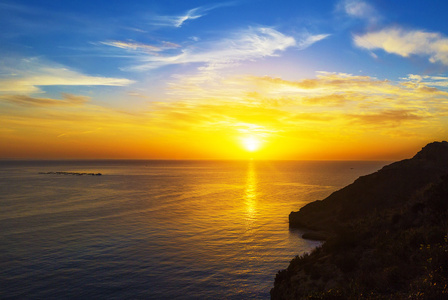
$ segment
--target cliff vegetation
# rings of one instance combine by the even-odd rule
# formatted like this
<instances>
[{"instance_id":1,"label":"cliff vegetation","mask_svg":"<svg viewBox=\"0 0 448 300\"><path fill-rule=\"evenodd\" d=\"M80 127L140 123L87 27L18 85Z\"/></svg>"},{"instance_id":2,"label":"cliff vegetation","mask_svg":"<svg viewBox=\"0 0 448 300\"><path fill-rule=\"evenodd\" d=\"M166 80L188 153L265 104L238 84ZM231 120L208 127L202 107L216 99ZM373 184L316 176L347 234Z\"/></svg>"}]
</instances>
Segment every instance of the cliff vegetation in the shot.
<instances>
[{"instance_id":1,"label":"cliff vegetation","mask_svg":"<svg viewBox=\"0 0 448 300\"><path fill-rule=\"evenodd\" d=\"M290 226L312 230L313 235L326 241L311 253L295 257L287 268L277 273L271 295L271 299L444 299L448 298L448 142L436 142L427 145L412 158L391 164L372 174L361 177L352 184L334 193L322 201L313 202L290 214Z\"/></svg>"}]
</instances>

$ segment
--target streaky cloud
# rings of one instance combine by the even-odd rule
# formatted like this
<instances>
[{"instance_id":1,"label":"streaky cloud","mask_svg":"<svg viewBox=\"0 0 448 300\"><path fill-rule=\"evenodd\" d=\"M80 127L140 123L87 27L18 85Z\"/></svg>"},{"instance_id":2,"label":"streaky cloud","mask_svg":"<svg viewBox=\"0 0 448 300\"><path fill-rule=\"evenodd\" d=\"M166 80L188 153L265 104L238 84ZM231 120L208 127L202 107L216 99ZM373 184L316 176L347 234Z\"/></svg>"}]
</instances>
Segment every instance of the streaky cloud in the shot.
<instances>
[{"instance_id":1,"label":"streaky cloud","mask_svg":"<svg viewBox=\"0 0 448 300\"><path fill-rule=\"evenodd\" d=\"M182 14L178 15L166 16L154 16L152 21L150 23L153 25L162 26L166 26L180 28L186 21L190 20L194 20L202 17L206 15L210 11L222 7L234 5L234 2L227 2L225 3L210 5L202 6L191 9Z\"/></svg>"},{"instance_id":2,"label":"streaky cloud","mask_svg":"<svg viewBox=\"0 0 448 300\"><path fill-rule=\"evenodd\" d=\"M151 23L152 25L177 27L178 28L182 26L182 24L188 20L193 20L202 17L202 15L198 13L199 9L200 8L195 8L189 10L185 13L181 15L171 16L158 16L154 17L152 22Z\"/></svg>"},{"instance_id":3,"label":"streaky cloud","mask_svg":"<svg viewBox=\"0 0 448 300\"><path fill-rule=\"evenodd\" d=\"M404 109L391 109L371 113L355 114L348 114L347 117L352 118L356 122L364 124L373 124L376 126L383 126L387 127L400 125L404 121L416 121L424 119L426 117L416 110Z\"/></svg>"},{"instance_id":4,"label":"streaky cloud","mask_svg":"<svg viewBox=\"0 0 448 300\"><path fill-rule=\"evenodd\" d=\"M186 101L194 106L200 103L207 103L211 99L222 105L233 106L236 102L240 106L255 109L263 108L275 111L290 112L285 115L277 115L279 123L284 116L291 122L297 121L306 122L307 118L288 117L289 113L302 113L313 121L322 120L314 117L320 114L325 114L325 120L331 119L335 122L356 122L357 126L375 126L383 128L394 128L398 125L415 121L415 126L420 126L432 117L433 123L445 113L444 107L448 106L448 93L435 87L430 87L424 83L416 84L414 78L397 82L378 79L374 77L353 75L344 73L318 72L315 78L308 78L297 81L290 81L279 78L250 76L238 76L230 78L222 78L212 83L201 80L186 80L182 77L177 86L172 82L171 100Z\"/></svg>"},{"instance_id":5,"label":"streaky cloud","mask_svg":"<svg viewBox=\"0 0 448 300\"><path fill-rule=\"evenodd\" d=\"M128 50L132 50L136 51L137 50L150 53L165 51L165 50L178 48L181 46L171 42L165 42L160 46L149 45L147 44L137 42L130 40L132 41L106 41L100 42L100 44Z\"/></svg>"},{"instance_id":6,"label":"streaky cloud","mask_svg":"<svg viewBox=\"0 0 448 300\"><path fill-rule=\"evenodd\" d=\"M231 36L220 40L198 43L191 47L183 49L179 54L170 56L156 55L158 56L147 56L142 60L146 63L130 68L134 70L144 70L153 69L168 65L195 63L200 63L205 64L207 69L217 69L235 65L244 61L257 59L270 56L277 56L280 52L297 45L296 41L292 36L288 36L272 28L266 27L253 27L246 30L242 30L235 33ZM324 37L320 37L316 39L307 36L308 40L303 47L307 46Z\"/></svg>"},{"instance_id":7,"label":"streaky cloud","mask_svg":"<svg viewBox=\"0 0 448 300\"><path fill-rule=\"evenodd\" d=\"M135 81L123 78L119 78L95 76L90 76L71 70L67 67L52 63L43 61L37 58L25 58L21 59L3 62L2 71L7 76L0 76L0 93L7 94L24 94L37 93L41 92L39 86L59 86L63 85L70 86L126 86L131 84Z\"/></svg>"},{"instance_id":8,"label":"streaky cloud","mask_svg":"<svg viewBox=\"0 0 448 300\"><path fill-rule=\"evenodd\" d=\"M64 106L81 105L88 102L90 99L90 97L83 96L70 94L66 93L62 93L63 99L58 99L37 97L33 97L25 95L0 95L0 101L6 102L17 105L24 106L41 106L45 107L50 106Z\"/></svg>"},{"instance_id":9,"label":"streaky cloud","mask_svg":"<svg viewBox=\"0 0 448 300\"><path fill-rule=\"evenodd\" d=\"M330 34L316 34L318 35L306 34L300 41L299 39L298 45L297 45L300 50L303 50L309 47L315 43L327 38L328 36L329 38Z\"/></svg>"},{"instance_id":10,"label":"streaky cloud","mask_svg":"<svg viewBox=\"0 0 448 300\"><path fill-rule=\"evenodd\" d=\"M448 38L437 32L430 32L419 30L408 30L398 27L391 27L377 31L367 33L363 35L354 35L354 42L356 46L370 50L381 49L389 53L395 54L404 57L408 57L412 55L428 56L431 63L440 63L448 67Z\"/></svg>"}]
</instances>

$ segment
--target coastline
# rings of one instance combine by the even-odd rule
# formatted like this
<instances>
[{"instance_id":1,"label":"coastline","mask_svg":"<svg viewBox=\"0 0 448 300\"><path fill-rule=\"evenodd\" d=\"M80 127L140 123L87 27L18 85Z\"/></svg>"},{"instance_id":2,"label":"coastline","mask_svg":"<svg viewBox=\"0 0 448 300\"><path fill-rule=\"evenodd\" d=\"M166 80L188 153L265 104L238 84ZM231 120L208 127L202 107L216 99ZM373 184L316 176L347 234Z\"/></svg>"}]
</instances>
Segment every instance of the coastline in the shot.
<instances>
[{"instance_id":1,"label":"coastline","mask_svg":"<svg viewBox=\"0 0 448 300\"><path fill-rule=\"evenodd\" d=\"M372 174L358 178L355 182L333 193L323 200L309 203L296 212L291 212L289 219L291 227L312 230L301 237L325 240L322 246L317 248L310 253L294 258L288 268L277 273L271 295L271 299L345 299L387 299L409 297L448 297L446 270L448 272L448 241L446 219L448 215L448 142L434 142L426 146L412 158L393 163Z\"/></svg>"}]
</instances>

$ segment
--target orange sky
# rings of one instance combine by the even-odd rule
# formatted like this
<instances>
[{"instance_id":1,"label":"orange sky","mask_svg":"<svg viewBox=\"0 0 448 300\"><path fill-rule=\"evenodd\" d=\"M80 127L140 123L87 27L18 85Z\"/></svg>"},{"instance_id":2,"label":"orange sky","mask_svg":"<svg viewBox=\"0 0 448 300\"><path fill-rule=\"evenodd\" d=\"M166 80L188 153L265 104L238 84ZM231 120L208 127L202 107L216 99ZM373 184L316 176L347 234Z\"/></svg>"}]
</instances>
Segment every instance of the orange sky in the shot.
<instances>
[{"instance_id":1,"label":"orange sky","mask_svg":"<svg viewBox=\"0 0 448 300\"><path fill-rule=\"evenodd\" d=\"M141 159L193 159L354 160L392 160L410 157L428 142L448 140L448 42L444 1L430 6L418 1L394 1L385 6L373 1L292 1L283 6L271 1L218 2L212 5L207 1L191 2L144 1L118 1L113 8L91 0L97 10L63 1L57 5L20 0L3 5L0 11L0 139L0 158L49 159L118 158ZM245 141L249 140L257 146L252 151Z\"/></svg>"},{"instance_id":2,"label":"orange sky","mask_svg":"<svg viewBox=\"0 0 448 300\"><path fill-rule=\"evenodd\" d=\"M442 140L447 134L448 93L436 88L428 88L424 83L409 79L398 84L365 76L331 73L320 73L314 78L295 81L290 81L269 77L240 76L235 78L227 78L201 89L197 85L191 86L192 77L178 83L169 96L169 101L159 102L144 102L138 111L124 111L114 108L95 105L88 98L65 94L63 99L56 101L39 97L14 96L4 97L2 102L1 157L8 158L133 158L176 159L242 159L250 157L262 159L393 159L407 157L431 140ZM259 149L253 152L247 151L243 142L247 136L259 141ZM130 102L137 95L127 95Z\"/></svg>"}]
</instances>

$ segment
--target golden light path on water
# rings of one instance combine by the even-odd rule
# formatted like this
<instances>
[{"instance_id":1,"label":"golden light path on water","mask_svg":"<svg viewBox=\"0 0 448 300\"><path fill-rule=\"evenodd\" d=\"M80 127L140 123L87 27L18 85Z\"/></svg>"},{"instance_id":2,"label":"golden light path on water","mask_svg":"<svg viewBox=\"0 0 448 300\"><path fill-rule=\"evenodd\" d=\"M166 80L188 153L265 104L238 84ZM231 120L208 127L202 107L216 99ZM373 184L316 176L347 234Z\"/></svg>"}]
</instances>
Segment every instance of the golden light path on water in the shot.
<instances>
[{"instance_id":1,"label":"golden light path on water","mask_svg":"<svg viewBox=\"0 0 448 300\"><path fill-rule=\"evenodd\" d=\"M248 166L247 177L246 181L245 194L245 200L246 212L247 216L246 218L248 227L252 227L251 226L255 218L256 211L257 205L257 182L256 173L254 169L254 164L253 160L250 160Z\"/></svg>"}]
</instances>

